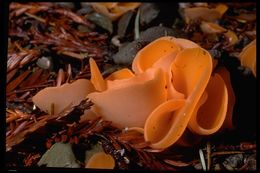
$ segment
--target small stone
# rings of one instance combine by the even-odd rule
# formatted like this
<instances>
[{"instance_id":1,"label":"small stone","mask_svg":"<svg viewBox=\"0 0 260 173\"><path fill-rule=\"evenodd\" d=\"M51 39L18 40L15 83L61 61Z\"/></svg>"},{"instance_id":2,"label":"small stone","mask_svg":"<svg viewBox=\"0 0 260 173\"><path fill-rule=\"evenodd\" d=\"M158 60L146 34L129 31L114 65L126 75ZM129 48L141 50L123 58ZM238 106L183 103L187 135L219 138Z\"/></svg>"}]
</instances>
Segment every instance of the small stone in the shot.
<instances>
[{"instance_id":1,"label":"small stone","mask_svg":"<svg viewBox=\"0 0 260 173\"><path fill-rule=\"evenodd\" d=\"M47 57L43 56L44 57L39 58L36 63L40 68L45 69L51 69L53 67L52 58L51 57Z\"/></svg>"}]
</instances>

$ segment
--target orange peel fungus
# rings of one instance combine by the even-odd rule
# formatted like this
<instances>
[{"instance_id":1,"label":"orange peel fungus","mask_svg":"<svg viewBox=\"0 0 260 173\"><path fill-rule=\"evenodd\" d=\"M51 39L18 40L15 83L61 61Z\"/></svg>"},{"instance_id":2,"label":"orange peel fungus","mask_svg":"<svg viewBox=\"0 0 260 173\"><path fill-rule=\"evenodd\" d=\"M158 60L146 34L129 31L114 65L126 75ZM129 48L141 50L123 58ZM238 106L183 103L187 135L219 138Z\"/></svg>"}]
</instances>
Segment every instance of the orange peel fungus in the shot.
<instances>
[{"instance_id":1,"label":"orange peel fungus","mask_svg":"<svg viewBox=\"0 0 260 173\"><path fill-rule=\"evenodd\" d=\"M133 10L141 5L141 3L135 2L132 3L128 2L104 2L102 3L91 3L92 7L98 12L103 14L107 16L112 20L116 20L120 17L125 13L130 10Z\"/></svg>"},{"instance_id":2,"label":"orange peel fungus","mask_svg":"<svg viewBox=\"0 0 260 173\"><path fill-rule=\"evenodd\" d=\"M144 135L145 140L151 143L150 147L158 149L164 149L173 145L180 139L186 129L189 129L193 134L202 136L214 134L222 128L232 128L232 112L235 99L232 89L227 70L223 69L218 71L218 66L213 71L213 59L209 53L194 42L184 39L166 36L157 39L146 46L138 52L132 64L132 70L125 68L110 74L107 78L103 78L94 60L90 59L91 76L90 85L85 85L85 90L89 91L83 93L84 97L88 97L94 103L90 110L104 119L111 121L113 125L119 128L124 128L135 129ZM47 109L38 103L36 105L42 109ZM39 97L39 92L35 98ZM36 103L37 99L32 99Z\"/></svg>"},{"instance_id":3,"label":"orange peel fungus","mask_svg":"<svg viewBox=\"0 0 260 173\"><path fill-rule=\"evenodd\" d=\"M256 39L254 40L246 46L243 49L239 56L240 61L242 66L243 66L247 67L251 69L254 76L256 77Z\"/></svg>"},{"instance_id":4,"label":"orange peel fungus","mask_svg":"<svg viewBox=\"0 0 260 173\"><path fill-rule=\"evenodd\" d=\"M113 169L115 166L115 162L114 158L110 155L105 153L106 152L98 152L96 153L90 158L85 167L85 168L98 169Z\"/></svg>"},{"instance_id":5,"label":"orange peel fungus","mask_svg":"<svg viewBox=\"0 0 260 173\"><path fill-rule=\"evenodd\" d=\"M66 83L60 86L54 87L48 87L40 91L34 96L32 98L33 103L43 111L50 114L58 114L62 112L65 108L71 107L79 104L87 95L88 94L94 91L95 91L95 89L93 85L89 80L83 79L79 79L70 84Z\"/></svg>"}]
</instances>

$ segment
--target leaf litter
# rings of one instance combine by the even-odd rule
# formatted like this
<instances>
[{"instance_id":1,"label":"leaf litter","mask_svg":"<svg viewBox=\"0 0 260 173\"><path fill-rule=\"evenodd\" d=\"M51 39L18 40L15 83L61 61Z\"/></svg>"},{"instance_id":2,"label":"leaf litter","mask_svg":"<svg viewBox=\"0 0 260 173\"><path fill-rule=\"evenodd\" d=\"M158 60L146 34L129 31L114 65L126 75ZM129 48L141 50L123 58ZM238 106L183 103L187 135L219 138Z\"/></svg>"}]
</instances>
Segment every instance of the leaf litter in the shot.
<instances>
[{"instance_id":1,"label":"leaf litter","mask_svg":"<svg viewBox=\"0 0 260 173\"><path fill-rule=\"evenodd\" d=\"M173 147L163 151L149 148L149 143L144 140L142 135L130 131L124 132L112 126L111 122L102 120L101 116L94 120L79 120L85 110L89 109L92 103L87 100L82 101L79 105L66 109L60 114L50 116L36 108L30 98L43 88L55 86L81 78L90 79L90 70L86 59L93 57L107 76L112 70L105 72L105 67L120 68L131 65L134 55L143 47L157 38L167 35L190 39L211 52L222 63L229 65L229 58L240 52L248 43L256 38L256 24L255 3L247 3L240 5L233 3L225 3L228 9L221 18L217 19L216 23L220 26L233 32L229 35L222 33L207 33L201 26L204 18L192 19L188 22L183 18L182 9L172 9L179 12L171 23L162 23L154 26L163 9L155 3L143 3L135 10L128 11L117 21L113 21L98 13L88 4L83 4L79 7L73 3L52 3L48 2L30 3L20 3L14 2L10 4L9 22L6 96L7 94L6 111L6 167L30 167L44 165L52 167L85 167L85 161L94 153L101 150L115 158L116 164L115 169L170 170L191 170L202 169L199 154L199 149L204 153L207 170L256 170L256 146L254 138L240 138L240 133L235 133L238 139L223 142L212 139L210 147L204 140L191 148ZM200 7L212 9L217 5L213 3L180 3L178 8L185 8ZM132 22L137 13L140 8L140 25L138 29L141 37L134 41L134 26ZM228 69L235 71L237 76L243 75L239 63L233 68ZM110 39L117 35L118 47L110 44ZM221 133L224 137L234 132ZM247 78L253 75L249 72ZM235 38L234 44L230 41ZM57 155L61 158L57 160Z\"/></svg>"}]
</instances>

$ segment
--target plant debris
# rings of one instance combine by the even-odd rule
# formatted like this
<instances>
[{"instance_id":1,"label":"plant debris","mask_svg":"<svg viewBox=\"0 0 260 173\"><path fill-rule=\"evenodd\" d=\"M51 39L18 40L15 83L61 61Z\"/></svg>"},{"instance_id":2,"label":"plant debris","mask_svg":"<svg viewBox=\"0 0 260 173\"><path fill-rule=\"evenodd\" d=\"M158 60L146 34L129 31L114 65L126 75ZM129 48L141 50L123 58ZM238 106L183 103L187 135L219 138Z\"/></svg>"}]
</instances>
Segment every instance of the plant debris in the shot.
<instances>
[{"instance_id":1,"label":"plant debris","mask_svg":"<svg viewBox=\"0 0 260 173\"><path fill-rule=\"evenodd\" d=\"M40 166L45 165L48 167L58 167L77 168L81 167L76 163L76 160L74 155L72 151L71 145L67 143L68 144L60 143L55 143L50 149L46 151L37 164Z\"/></svg>"},{"instance_id":2,"label":"plant debris","mask_svg":"<svg viewBox=\"0 0 260 173\"><path fill-rule=\"evenodd\" d=\"M170 171L185 170L217 170L256 171L256 153L255 122L255 90L256 70L255 61L249 58L245 60L249 55L243 57L240 64L240 54L246 46L256 42L256 3L170 3L166 9L172 8L173 14L164 14L165 8L161 3L92 3L84 2L80 3L64 2L32 2L24 3L12 2L9 7L8 34L8 43L6 93L6 159L5 166L9 169L18 169L22 167L34 168L39 167L85 168L88 161L95 153L102 152L112 157L115 162L114 169L127 170L166 170ZM150 147L150 141L145 141L143 133L133 130L116 128L108 121L99 116L92 118L86 112L91 110L92 104L88 99L84 99L78 104L68 106L59 113L55 113L55 105L51 105L50 112L41 111L33 102L32 98L40 91L48 87L57 87L74 82L78 79L90 79L90 66L88 62L90 58L95 60L103 76L108 76L116 70L131 66L133 59L139 50L154 40L163 36L172 36L191 40L210 52L212 57L218 62L216 66L223 65L229 70L232 85L237 98L233 115L234 128L230 130L223 130L219 134L204 138L189 146L181 146L175 145L165 149L154 149ZM249 106L247 100L251 100Z\"/></svg>"},{"instance_id":3,"label":"plant debris","mask_svg":"<svg viewBox=\"0 0 260 173\"><path fill-rule=\"evenodd\" d=\"M117 53L112 56L114 57L112 57L115 63L119 64L123 64L127 65L131 64L137 52L154 40L163 36L174 36L175 34L173 29L167 27L159 26L154 26L156 27L152 27L140 33L140 38L129 43L123 46L122 47Z\"/></svg>"},{"instance_id":4,"label":"plant debris","mask_svg":"<svg viewBox=\"0 0 260 173\"><path fill-rule=\"evenodd\" d=\"M98 13L92 13L88 15L87 18L89 20L93 22L97 25L110 32L111 33L113 32L113 28L112 21L106 16L102 14Z\"/></svg>"}]
</instances>

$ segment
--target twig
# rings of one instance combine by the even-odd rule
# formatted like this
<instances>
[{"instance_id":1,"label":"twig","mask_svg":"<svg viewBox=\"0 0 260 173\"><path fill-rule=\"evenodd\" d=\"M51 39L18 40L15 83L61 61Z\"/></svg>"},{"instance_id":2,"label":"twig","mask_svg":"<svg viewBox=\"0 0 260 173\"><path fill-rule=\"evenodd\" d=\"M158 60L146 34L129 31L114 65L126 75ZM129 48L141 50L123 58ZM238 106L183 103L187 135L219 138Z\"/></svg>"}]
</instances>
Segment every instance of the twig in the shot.
<instances>
[{"instance_id":1,"label":"twig","mask_svg":"<svg viewBox=\"0 0 260 173\"><path fill-rule=\"evenodd\" d=\"M63 52L59 52L62 54L70 57L76 58L80 60L83 60L85 58L82 54L78 54L73 52L65 51L61 51Z\"/></svg>"},{"instance_id":2,"label":"twig","mask_svg":"<svg viewBox=\"0 0 260 173\"><path fill-rule=\"evenodd\" d=\"M210 142L207 142L207 148L206 146L207 156L207 169L209 172L211 165L211 146Z\"/></svg>"},{"instance_id":3,"label":"twig","mask_svg":"<svg viewBox=\"0 0 260 173\"><path fill-rule=\"evenodd\" d=\"M35 19L43 23L46 23L46 20L42 18L35 15L31 14L27 12L25 12L26 15ZM55 23L51 22L49 22L50 25L55 26Z\"/></svg>"},{"instance_id":4,"label":"twig","mask_svg":"<svg viewBox=\"0 0 260 173\"><path fill-rule=\"evenodd\" d=\"M206 165L204 155L202 150L200 149L199 148L199 153L200 159L202 166L203 170L206 171Z\"/></svg>"},{"instance_id":5,"label":"twig","mask_svg":"<svg viewBox=\"0 0 260 173\"><path fill-rule=\"evenodd\" d=\"M71 64L68 64L67 72L68 76L66 80L66 83L69 83L72 77L72 73Z\"/></svg>"},{"instance_id":6,"label":"twig","mask_svg":"<svg viewBox=\"0 0 260 173\"><path fill-rule=\"evenodd\" d=\"M214 152L211 154L211 158L212 157L219 155L227 155L238 154L242 154L246 152L242 151L220 151L218 152Z\"/></svg>"},{"instance_id":7,"label":"twig","mask_svg":"<svg viewBox=\"0 0 260 173\"><path fill-rule=\"evenodd\" d=\"M134 28L135 33L134 37L136 41L140 36L139 26L140 14L140 10L139 8L135 19L135 30Z\"/></svg>"}]
</instances>

